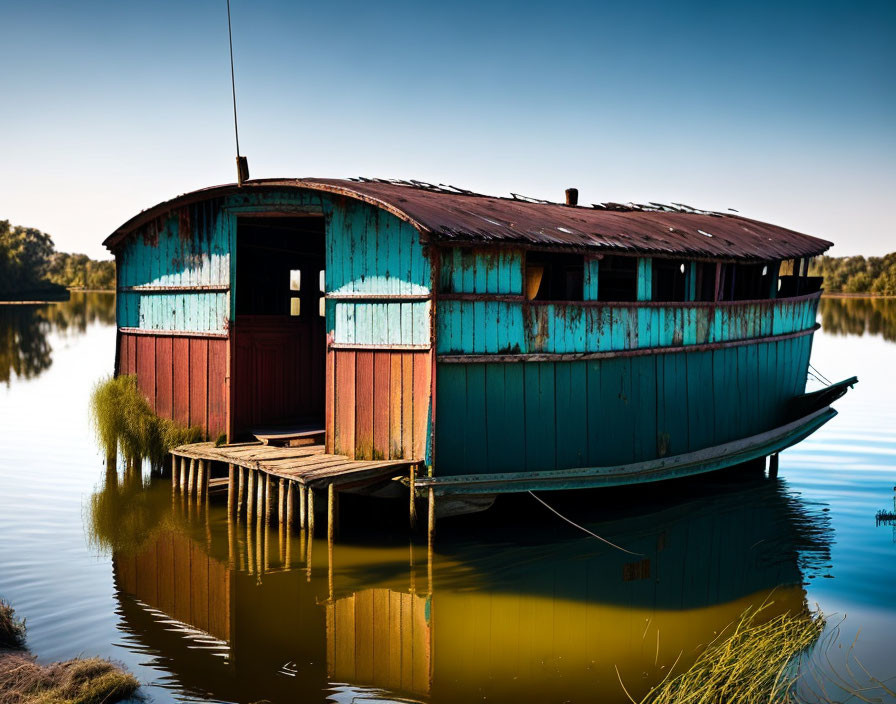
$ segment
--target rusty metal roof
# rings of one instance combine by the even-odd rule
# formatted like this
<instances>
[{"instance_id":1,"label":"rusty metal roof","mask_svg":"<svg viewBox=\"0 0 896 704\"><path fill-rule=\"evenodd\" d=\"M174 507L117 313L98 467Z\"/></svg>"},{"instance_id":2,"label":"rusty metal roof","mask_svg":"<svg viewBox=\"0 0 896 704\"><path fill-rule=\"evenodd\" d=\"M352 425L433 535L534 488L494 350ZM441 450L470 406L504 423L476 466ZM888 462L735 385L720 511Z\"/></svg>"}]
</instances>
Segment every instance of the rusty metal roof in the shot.
<instances>
[{"instance_id":1,"label":"rusty metal roof","mask_svg":"<svg viewBox=\"0 0 896 704\"><path fill-rule=\"evenodd\" d=\"M400 182L366 179L323 179L308 178L251 180L238 187L232 184L194 191L152 207L126 222L103 242L110 250L135 229L169 211L188 204L241 192L264 190L305 189L328 192L363 201L386 210L416 227L422 234L435 241L486 245L517 244L541 247L639 253L654 255L720 259L777 260L818 255L832 246L831 242L734 214L699 211L684 206L599 204L592 206L572 206L529 199L493 197L449 187L439 187L417 182Z\"/></svg>"}]
</instances>

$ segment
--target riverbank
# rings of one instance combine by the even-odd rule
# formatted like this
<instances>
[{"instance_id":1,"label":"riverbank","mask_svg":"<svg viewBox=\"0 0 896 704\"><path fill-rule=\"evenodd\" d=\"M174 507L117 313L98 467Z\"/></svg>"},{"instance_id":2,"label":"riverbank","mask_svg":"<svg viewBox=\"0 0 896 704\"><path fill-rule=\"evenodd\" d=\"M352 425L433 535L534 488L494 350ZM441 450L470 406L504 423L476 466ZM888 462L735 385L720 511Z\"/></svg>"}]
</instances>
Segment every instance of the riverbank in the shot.
<instances>
[{"instance_id":1,"label":"riverbank","mask_svg":"<svg viewBox=\"0 0 896 704\"><path fill-rule=\"evenodd\" d=\"M44 666L37 663L34 656L25 650L25 622L16 621L13 609L0 599L0 703L5 704L110 704L132 697L139 686L137 679L111 662L98 658L77 658Z\"/></svg>"},{"instance_id":2,"label":"riverbank","mask_svg":"<svg viewBox=\"0 0 896 704\"><path fill-rule=\"evenodd\" d=\"M825 292L824 292L821 298L862 299L866 298L883 300L892 299L896 299L896 295L875 294L870 292L862 293Z\"/></svg>"}]
</instances>

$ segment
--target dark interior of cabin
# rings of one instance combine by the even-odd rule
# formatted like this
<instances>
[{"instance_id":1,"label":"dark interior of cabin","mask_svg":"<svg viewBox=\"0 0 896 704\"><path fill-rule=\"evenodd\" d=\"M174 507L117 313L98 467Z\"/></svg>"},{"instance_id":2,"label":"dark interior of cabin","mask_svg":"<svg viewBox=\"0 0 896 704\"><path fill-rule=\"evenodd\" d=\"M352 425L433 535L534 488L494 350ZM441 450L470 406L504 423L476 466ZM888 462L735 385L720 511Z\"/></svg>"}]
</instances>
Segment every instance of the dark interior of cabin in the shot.
<instances>
[{"instance_id":1,"label":"dark interior of cabin","mask_svg":"<svg viewBox=\"0 0 896 704\"><path fill-rule=\"evenodd\" d=\"M233 357L231 362L233 427L235 437L242 437L251 429L289 426L322 429L324 420L325 344L326 337L323 301L325 235L324 220L319 216L239 217L237 228L234 337Z\"/></svg>"},{"instance_id":2,"label":"dark interior of cabin","mask_svg":"<svg viewBox=\"0 0 896 704\"><path fill-rule=\"evenodd\" d=\"M605 256L599 260L598 287L598 299L604 301L614 301L625 302L637 300L637 265L638 261L636 257L616 256Z\"/></svg>"},{"instance_id":3,"label":"dark interior of cabin","mask_svg":"<svg viewBox=\"0 0 896 704\"><path fill-rule=\"evenodd\" d=\"M669 302L679 302L687 300L687 294L689 270L689 264L681 261L665 259L653 259L652 283L653 289L651 300Z\"/></svg>"},{"instance_id":4,"label":"dark interior of cabin","mask_svg":"<svg viewBox=\"0 0 896 704\"><path fill-rule=\"evenodd\" d=\"M551 253L533 251L526 254L526 260L527 270L538 269L542 270L541 282L537 292L531 300L580 301L584 298L584 257L579 254Z\"/></svg>"}]
</instances>

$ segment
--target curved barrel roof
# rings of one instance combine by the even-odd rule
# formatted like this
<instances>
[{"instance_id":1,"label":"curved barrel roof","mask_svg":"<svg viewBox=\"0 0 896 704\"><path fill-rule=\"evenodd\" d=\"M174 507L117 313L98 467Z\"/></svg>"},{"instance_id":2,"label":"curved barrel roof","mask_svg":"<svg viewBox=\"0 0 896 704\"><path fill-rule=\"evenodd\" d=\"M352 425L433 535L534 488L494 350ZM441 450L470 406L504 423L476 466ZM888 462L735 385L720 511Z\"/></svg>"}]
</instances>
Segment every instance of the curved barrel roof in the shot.
<instances>
[{"instance_id":1,"label":"curved barrel roof","mask_svg":"<svg viewBox=\"0 0 896 704\"><path fill-rule=\"evenodd\" d=\"M530 199L492 197L449 187L438 187L418 182L307 178L250 180L240 187L232 184L198 190L158 204L127 221L103 242L111 250L132 231L169 211L188 204L232 194L266 190L304 189L327 192L367 202L409 222L430 240L484 245L521 244L530 246L717 259L776 260L818 255L832 246L831 242L734 214L699 211L682 206L622 206L614 204L575 207Z\"/></svg>"}]
</instances>

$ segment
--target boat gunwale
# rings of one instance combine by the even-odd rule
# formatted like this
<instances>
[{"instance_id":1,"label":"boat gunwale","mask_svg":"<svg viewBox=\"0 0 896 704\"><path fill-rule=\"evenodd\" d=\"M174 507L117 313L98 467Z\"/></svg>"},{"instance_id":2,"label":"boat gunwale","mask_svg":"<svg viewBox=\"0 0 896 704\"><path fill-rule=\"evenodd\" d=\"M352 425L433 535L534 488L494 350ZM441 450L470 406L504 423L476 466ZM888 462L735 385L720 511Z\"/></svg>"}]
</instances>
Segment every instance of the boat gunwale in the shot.
<instances>
[{"instance_id":1,"label":"boat gunwale","mask_svg":"<svg viewBox=\"0 0 896 704\"><path fill-rule=\"evenodd\" d=\"M417 491L432 489L436 495L522 492L532 490L563 490L639 484L704 473L738 464L779 452L799 442L837 415L837 411L830 406L826 406L798 419L758 434L687 453L629 464L606 467L583 467L570 469L491 474L436 476L423 476L416 478Z\"/></svg>"},{"instance_id":2,"label":"boat gunwale","mask_svg":"<svg viewBox=\"0 0 896 704\"><path fill-rule=\"evenodd\" d=\"M699 344L637 348L588 352L560 353L480 354L462 354L450 353L437 355L437 362L451 364L549 362L584 361L627 357L709 351L743 346L773 343L812 335L822 326L816 322L812 327L795 332L763 337L756 337Z\"/></svg>"}]
</instances>

